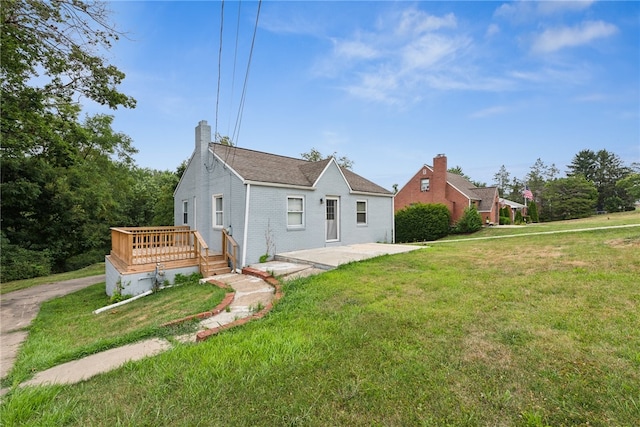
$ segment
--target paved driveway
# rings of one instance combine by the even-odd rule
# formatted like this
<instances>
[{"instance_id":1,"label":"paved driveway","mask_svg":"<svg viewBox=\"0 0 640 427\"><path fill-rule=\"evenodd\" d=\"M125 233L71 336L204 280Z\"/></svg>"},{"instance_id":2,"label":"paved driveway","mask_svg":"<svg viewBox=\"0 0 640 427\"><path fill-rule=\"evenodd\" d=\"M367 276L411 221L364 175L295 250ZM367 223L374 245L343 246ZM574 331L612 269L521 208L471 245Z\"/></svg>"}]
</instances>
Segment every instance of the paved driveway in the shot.
<instances>
[{"instance_id":1,"label":"paved driveway","mask_svg":"<svg viewBox=\"0 0 640 427\"><path fill-rule=\"evenodd\" d=\"M97 283L106 281L104 275L69 280L36 286L0 295L0 378L4 378L13 366L19 347L26 338L28 333L24 330L36 316L42 303L50 299L68 294Z\"/></svg>"}]
</instances>

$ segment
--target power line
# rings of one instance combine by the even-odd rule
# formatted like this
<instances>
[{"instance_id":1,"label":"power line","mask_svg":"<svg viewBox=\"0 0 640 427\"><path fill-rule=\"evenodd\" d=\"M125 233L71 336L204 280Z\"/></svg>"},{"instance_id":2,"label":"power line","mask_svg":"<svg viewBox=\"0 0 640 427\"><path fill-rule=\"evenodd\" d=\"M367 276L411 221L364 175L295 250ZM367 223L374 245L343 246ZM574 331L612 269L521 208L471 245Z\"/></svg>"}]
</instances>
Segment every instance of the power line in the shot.
<instances>
[{"instance_id":1,"label":"power line","mask_svg":"<svg viewBox=\"0 0 640 427\"><path fill-rule=\"evenodd\" d=\"M216 98L215 121L215 129L214 138L217 142L218 136L218 121L219 103L220 97L221 75L222 54L223 42L224 13L224 0L221 0L221 10L220 33L219 55L218 58L218 69L217 92Z\"/></svg>"},{"instance_id":2,"label":"power line","mask_svg":"<svg viewBox=\"0 0 640 427\"><path fill-rule=\"evenodd\" d=\"M251 46L249 54L243 87L235 128L234 129L232 141L236 141L239 137L239 133L241 124L243 111L245 103L248 80L252 58L258 26L262 0L259 0L258 5Z\"/></svg>"}]
</instances>

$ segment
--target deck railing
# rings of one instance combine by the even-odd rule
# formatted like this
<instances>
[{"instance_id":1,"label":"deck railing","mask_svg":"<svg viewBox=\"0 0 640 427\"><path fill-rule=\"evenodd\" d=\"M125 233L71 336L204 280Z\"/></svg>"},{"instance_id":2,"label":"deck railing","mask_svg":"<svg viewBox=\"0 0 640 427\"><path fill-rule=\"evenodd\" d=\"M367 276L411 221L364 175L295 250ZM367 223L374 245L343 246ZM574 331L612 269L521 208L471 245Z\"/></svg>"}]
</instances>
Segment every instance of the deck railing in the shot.
<instances>
[{"instance_id":1,"label":"deck railing","mask_svg":"<svg viewBox=\"0 0 640 427\"><path fill-rule=\"evenodd\" d=\"M238 244L229 233L228 233L226 229L222 231L222 252L226 262L231 266L232 271L236 271L237 263L237 256Z\"/></svg>"},{"instance_id":2,"label":"deck railing","mask_svg":"<svg viewBox=\"0 0 640 427\"><path fill-rule=\"evenodd\" d=\"M131 227L111 228L112 236L112 246L111 255L115 256L128 265L144 264L185 259L208 256L208 247L196 230L190 230L188 226L168 226L166 227Z\"/></svg>"},{"instance_id":3,"label":"deck railing","mask_svg":"<svg viewBox=\"0 0 640 427\"><path fill-rule=\"evenodd\" d=\"M194 231L194 243L196 255L198 257L199 263L200 272L205 276L207 276L209 271L209 249L207 244L202 237L197 231Z\"/></svg>"}]
</instances>

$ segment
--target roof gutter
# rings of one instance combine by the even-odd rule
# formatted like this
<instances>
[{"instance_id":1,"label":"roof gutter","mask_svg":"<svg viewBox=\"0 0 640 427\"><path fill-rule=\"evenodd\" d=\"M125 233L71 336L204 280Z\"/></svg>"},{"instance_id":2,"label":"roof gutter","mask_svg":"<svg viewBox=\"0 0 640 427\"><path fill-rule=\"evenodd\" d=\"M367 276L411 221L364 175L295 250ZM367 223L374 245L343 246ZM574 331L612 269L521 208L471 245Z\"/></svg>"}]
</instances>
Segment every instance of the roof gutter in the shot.
<instances>
[{"instance_id":1,"label":"roof gutter","mask_svg":"<svg viewBox=\"0 0 640 427\"><path fill-rule=\"evenodd\" d=\"M270 187L287 188L304 190L308 190L315 191L317 187L309 186L304 186L288 184L276 183L264 182L248 180L244 180L243 183L248 186L251 185Z\"/></svg>"}]
</instances>

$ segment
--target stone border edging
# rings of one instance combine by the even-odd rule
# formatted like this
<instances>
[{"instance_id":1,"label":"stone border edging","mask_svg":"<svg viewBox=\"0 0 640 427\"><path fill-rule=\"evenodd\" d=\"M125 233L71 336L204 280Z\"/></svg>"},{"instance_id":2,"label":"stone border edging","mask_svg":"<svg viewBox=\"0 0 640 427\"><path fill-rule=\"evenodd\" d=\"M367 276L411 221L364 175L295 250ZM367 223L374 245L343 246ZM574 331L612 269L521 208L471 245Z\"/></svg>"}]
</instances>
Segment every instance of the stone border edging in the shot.
<instances>
[{"instance_id":1,"label":"stone border edging","mask_svg":"<svg viewBox=\"0 0 640 427\"><path fill-rule=\"evenodd\" d=\"M242 268L242 274L249 275L260 278L274 288L275 292L273 300L267 304L264 308L250 316L236 320L228 324L198 332L196 335L196 342L203 341L224 330L237 326L243 325L254 319L258 319L262 318L272 309L274 305L283 295L283 294L280 282L270 274L260 270L249 267Z\"/></svg>"},{"instance_id":2,"label":"stone border edging","mask_svg":"<svg viewBox=\"0 0 640 427\"><path fill-rule=\"evenodd\" d=\"M162 324L161 327L173 326L185 322L196 319L200 319L200 320L208 318L218 314L224 310L231 304L235 296L235 291L226 284L214 279L212 279L205 282L228 291L222 301L217 306L211 310L188 316Z\"/></svg>"}]
</instances>

